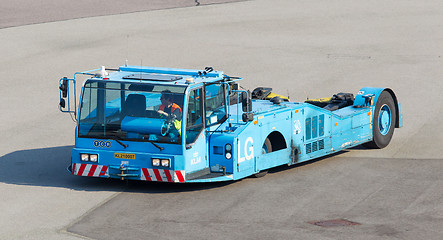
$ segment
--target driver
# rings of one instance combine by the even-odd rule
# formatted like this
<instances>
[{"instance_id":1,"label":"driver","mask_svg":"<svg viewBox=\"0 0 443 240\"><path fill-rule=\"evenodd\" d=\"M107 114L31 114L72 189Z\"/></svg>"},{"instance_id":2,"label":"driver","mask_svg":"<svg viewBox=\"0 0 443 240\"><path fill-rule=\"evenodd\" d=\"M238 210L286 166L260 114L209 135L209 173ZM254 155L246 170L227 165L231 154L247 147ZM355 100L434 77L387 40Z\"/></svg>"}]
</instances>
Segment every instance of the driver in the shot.
<instances>
[{"instance_id":1,"label":"driver","mask_svg":"<svg viewBox=\"0 0 443 240\"><path fill-rule=\"evenodd\" d=\"M171 116L172 117L176 119L181 119L181 115L182 111L180 107L180 106L173 102L172 98L173 98L172 94L170 90L163 90L160 99L162 104L161 104L159 108L158 113L167 117Z\"/></svg>"},{"instance_id":2,"label":"driver","mask_svg":"<svg viewBox=\"0 0 443 240\"><path fill-rule=\"evenodd\" d=\"M172 120L172 124L174 129L169 134L169 135L171 139L175 139L176 137L181 135L181 122L182 110L179 105L173 102L173 95L171 91L169 90L165 90L161 92L162 94L160 98L162 104L160 106L158 112L161 116L164 116L171 120Z\"/></svg>"}]
</instances>

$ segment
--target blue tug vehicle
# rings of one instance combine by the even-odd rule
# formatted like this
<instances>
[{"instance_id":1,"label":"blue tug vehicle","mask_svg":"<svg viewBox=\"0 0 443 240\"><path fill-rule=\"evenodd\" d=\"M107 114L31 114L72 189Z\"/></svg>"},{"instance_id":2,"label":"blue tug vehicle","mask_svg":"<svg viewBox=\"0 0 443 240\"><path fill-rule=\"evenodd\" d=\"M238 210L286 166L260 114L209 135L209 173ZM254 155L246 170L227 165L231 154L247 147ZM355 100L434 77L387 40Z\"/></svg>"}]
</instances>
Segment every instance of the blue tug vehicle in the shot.
<instances>
[{"instance_id":1,"label":"blue tug vehicle","mask_svg":"<svg viewBox=\"0 0 443 240\"><path fill-rule=\"evenodd\" d=\"M200 70L145 67L124 65L116 69L101 68L74 74L74 79L65 77L59 80L60 96L60 110L73 115L77 123L75 131L75 145L72 151L72 162L68 169L73 175L95 177L164 182L207 182L236 180L251 176L264 176L270 168L282 165L291 165L321 157L362 144L370 148L383 148L388 145L394 133L394 128L402 127L402 116L399 103L393 91L388 88L363 88L355 95L348 93L339 93L330 98L293 102L287 97L273 93L271 88L259 87L250 92L239 87L239 77L231 77L210 67ZM79 101L77 104L76 82L79 75L88 76L83 84Z\"/></svg>"}]
</instances>

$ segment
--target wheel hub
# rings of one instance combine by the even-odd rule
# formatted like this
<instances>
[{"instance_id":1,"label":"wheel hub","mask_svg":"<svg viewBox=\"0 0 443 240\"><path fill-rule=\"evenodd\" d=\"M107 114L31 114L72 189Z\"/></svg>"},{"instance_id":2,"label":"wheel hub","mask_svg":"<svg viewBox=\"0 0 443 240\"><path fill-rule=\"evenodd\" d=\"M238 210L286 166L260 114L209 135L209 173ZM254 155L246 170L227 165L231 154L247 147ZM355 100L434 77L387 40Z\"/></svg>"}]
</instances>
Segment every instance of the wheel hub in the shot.
<instances>
[{"instance_id":1,"label":"wheel hub","mask_svg":"<svg viewBox=\"0 0 443 240\"><path fill-rule=\"evenodd\" d=\"M380 110L379 117L379 128L380 132L382 135L386 135L389 132L391 124L391 111L388 105L383 105Z\"/></svg>"}]
</instances>

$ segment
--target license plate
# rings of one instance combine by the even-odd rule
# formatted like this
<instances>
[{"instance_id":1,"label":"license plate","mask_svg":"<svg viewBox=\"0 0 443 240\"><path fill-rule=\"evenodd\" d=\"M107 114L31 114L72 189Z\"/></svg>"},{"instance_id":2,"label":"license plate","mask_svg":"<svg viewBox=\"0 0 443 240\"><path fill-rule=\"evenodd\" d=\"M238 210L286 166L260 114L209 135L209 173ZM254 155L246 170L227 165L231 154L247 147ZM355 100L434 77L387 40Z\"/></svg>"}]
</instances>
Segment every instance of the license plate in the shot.
<instances>
[{"instance_id":1,"label":"license plate","mask_svg":"<svg viewBox=\"0 0 443 240\"><path fill-rule=\"evenodd\" d=\"M135 154L121 153L114 153L114 157L116 158L123 159L135 159Z\"/></svg>"}]
</instances>

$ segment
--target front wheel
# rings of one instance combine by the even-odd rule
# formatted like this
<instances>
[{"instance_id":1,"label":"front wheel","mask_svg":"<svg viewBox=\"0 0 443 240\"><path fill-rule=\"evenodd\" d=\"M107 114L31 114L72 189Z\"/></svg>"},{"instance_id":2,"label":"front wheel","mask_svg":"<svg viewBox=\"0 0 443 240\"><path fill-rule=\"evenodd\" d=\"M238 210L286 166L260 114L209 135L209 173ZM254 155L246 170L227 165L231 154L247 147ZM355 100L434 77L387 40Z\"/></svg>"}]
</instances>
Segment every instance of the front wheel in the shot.
<instances>
[{"instance_id":1,"label":"front wheel","mask_svg":"<svg viewBox=\"0 0 443 240\"><path fill-rule=\"evenodd\" d=\"M363 145L369 148L381 149L387 146L390 142L394 132L396 117L396 107L392 96L388 91L383 91L380 95L377 101L374 112L373 119L373 140Z\"/></svg>"}]
</instances>

